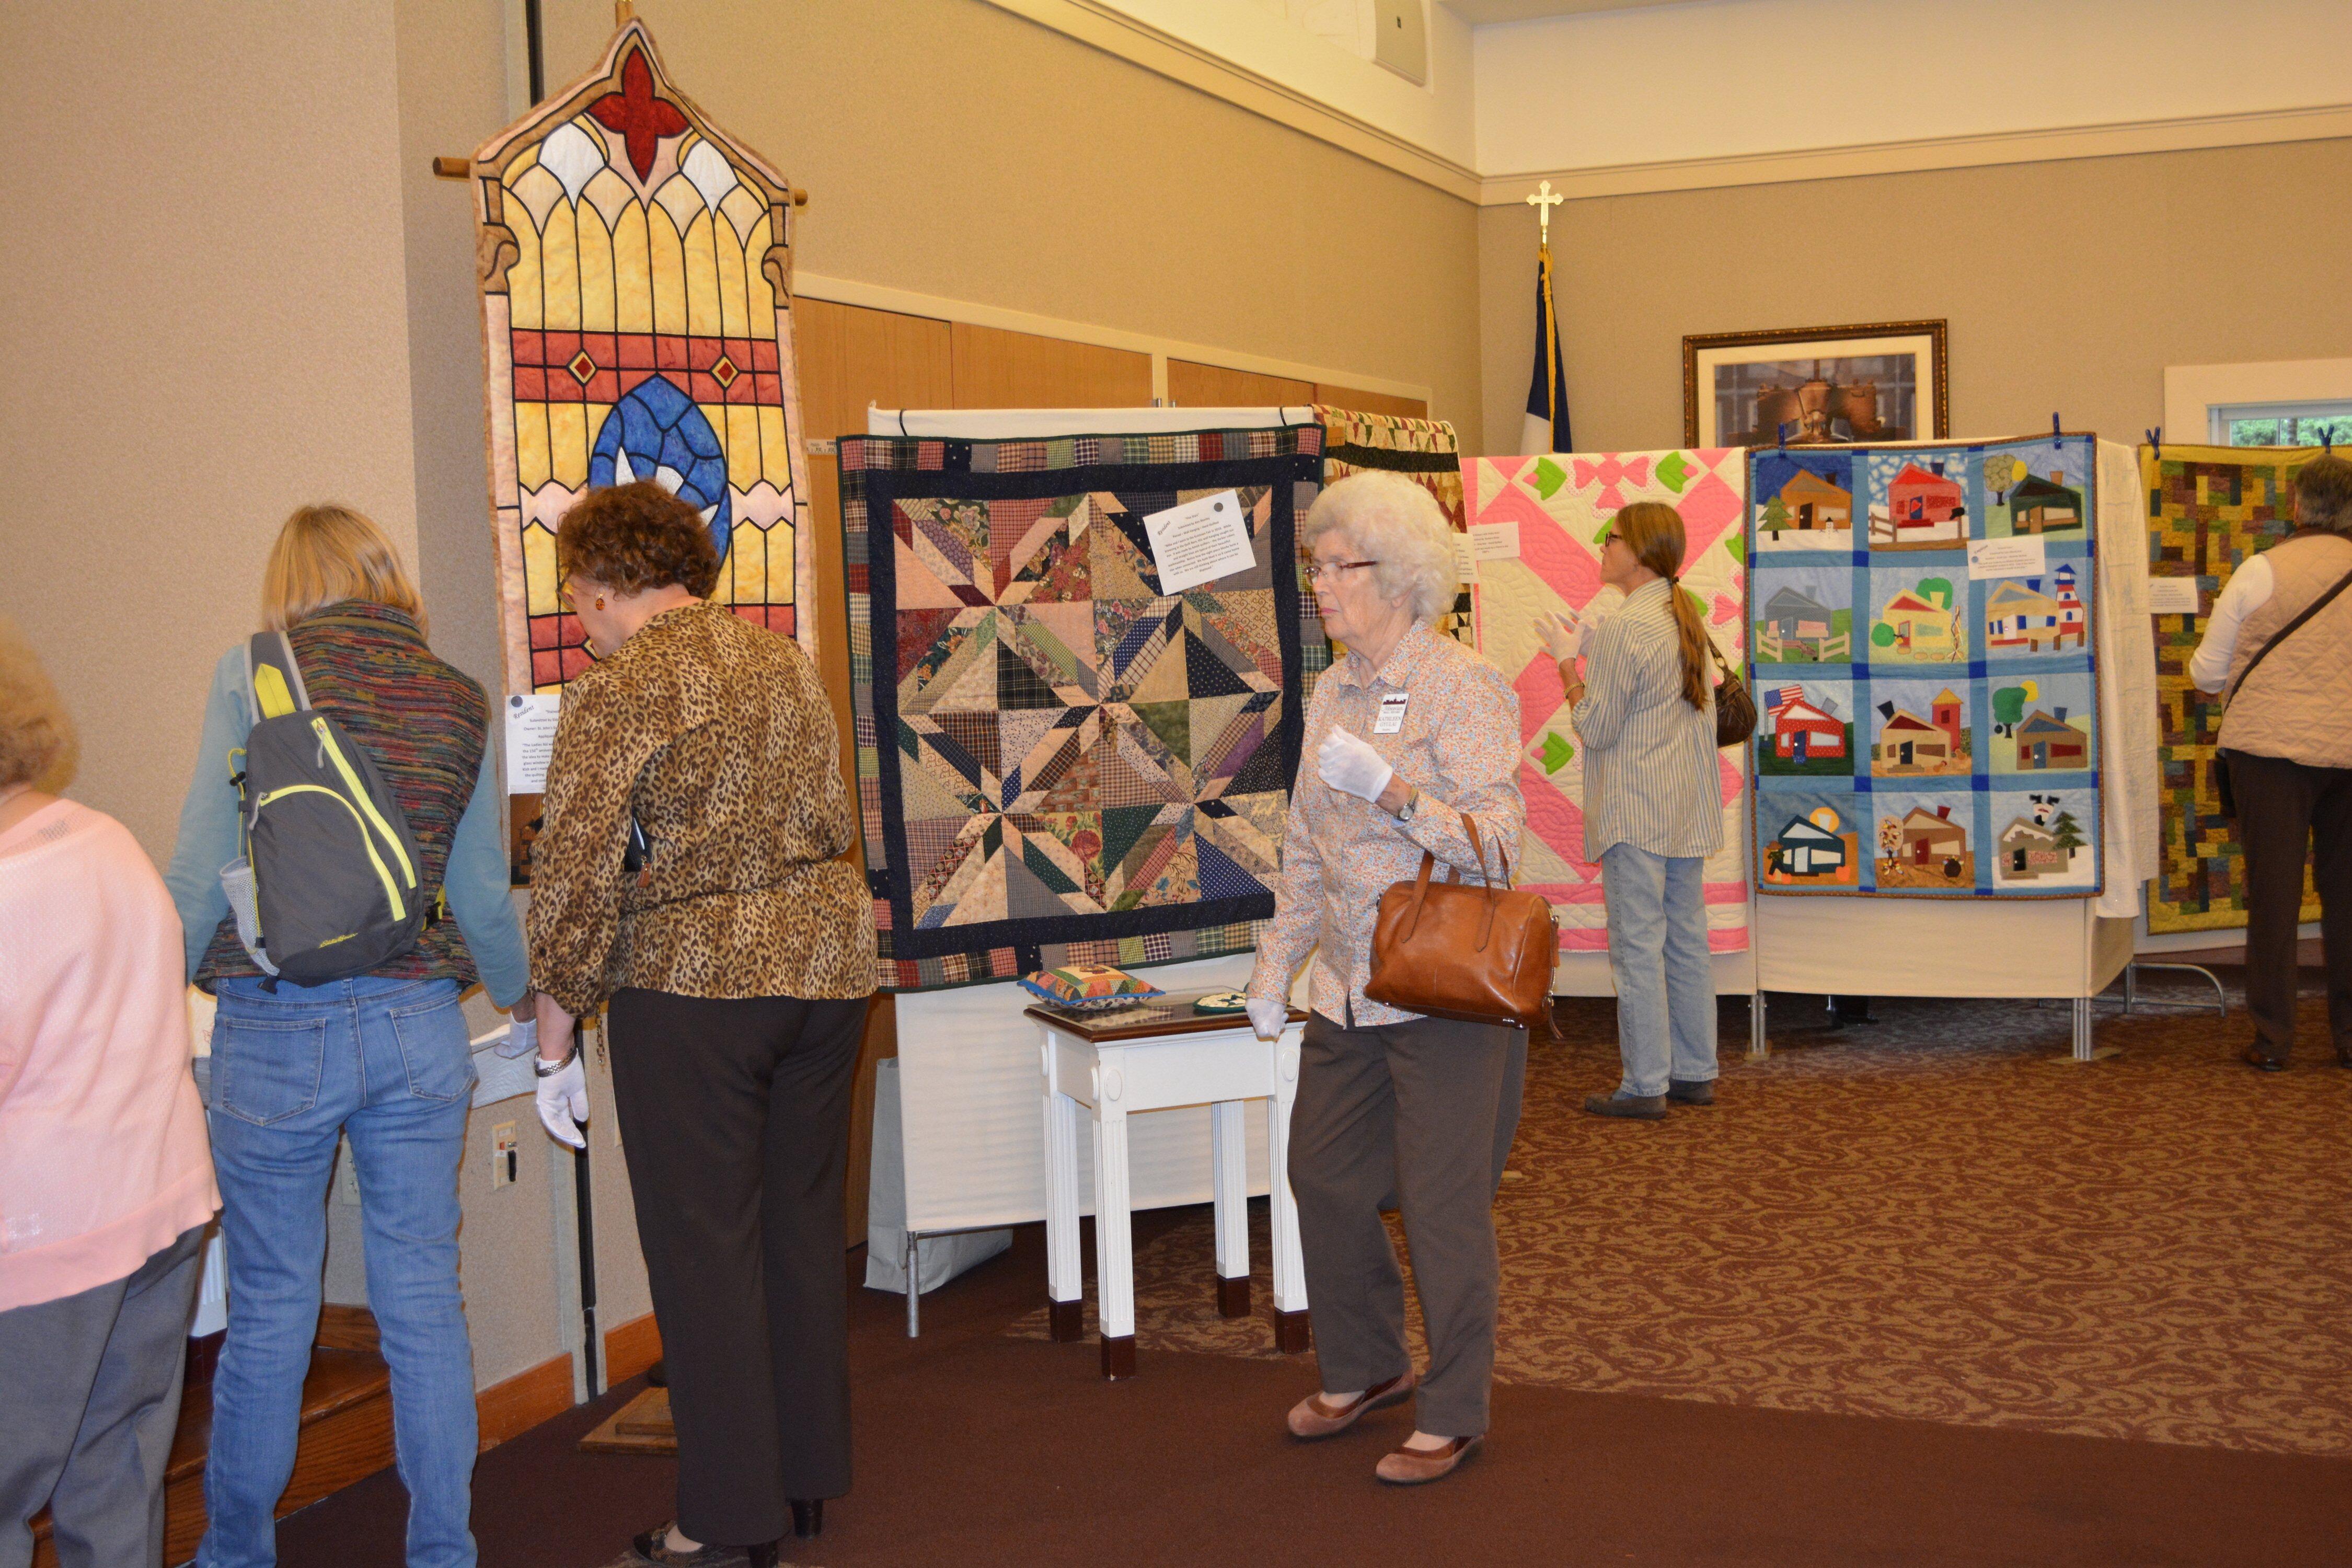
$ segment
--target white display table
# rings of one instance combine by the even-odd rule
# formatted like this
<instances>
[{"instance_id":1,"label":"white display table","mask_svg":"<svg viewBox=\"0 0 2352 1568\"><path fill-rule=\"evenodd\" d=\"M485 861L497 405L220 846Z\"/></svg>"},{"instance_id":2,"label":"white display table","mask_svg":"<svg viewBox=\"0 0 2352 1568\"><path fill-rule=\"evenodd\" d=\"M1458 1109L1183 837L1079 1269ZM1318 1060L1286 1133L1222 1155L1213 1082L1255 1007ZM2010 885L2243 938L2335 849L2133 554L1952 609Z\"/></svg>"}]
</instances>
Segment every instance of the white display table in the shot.
<instances>
[{"instance_id":1,"label":"white display table","mask_svg":"<svg viewBox=\"0 0 2352 1568\"><path fill-rule=\"evenodd\" d=\"M1104 1377L1118 1380L1136 1373L1128 1130L1130 1114L1206 1104L1211 1113L1211 1161L1219 1310L1225 1317L1247 1317L1251 1311L1247 1203L1249 1184L1244 1101L1265 1100L1271 1214L1273 1289L1278 1347L1288 1353L1307 1348L1308 1319L1296 1205L1286 1178L1287 1126L1297 1089L1304 1014L1295 1010L1278 1040L1260 1041L1244 1014L1201 1014L1192 1005L1201 993L1183 993L1106 1014L1080 1015L1037 1005L1025 1011L1039 1031L1043 1080L1049 1301L1052 1338L1072 1342L1082 1336L1078 1115L1084 1106L1092 1118L1099 1328Z\"/></svg>"}]
</instances>

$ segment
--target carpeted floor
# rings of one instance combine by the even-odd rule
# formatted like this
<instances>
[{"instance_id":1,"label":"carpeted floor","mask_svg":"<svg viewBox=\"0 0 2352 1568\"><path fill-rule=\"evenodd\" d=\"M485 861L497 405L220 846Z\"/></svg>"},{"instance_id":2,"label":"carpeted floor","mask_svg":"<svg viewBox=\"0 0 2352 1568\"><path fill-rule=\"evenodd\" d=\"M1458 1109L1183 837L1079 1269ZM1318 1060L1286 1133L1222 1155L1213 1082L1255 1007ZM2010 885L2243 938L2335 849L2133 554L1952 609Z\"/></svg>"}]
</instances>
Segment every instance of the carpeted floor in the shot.
<instances>
[{"instance_id":1,"label":"carpeted floor","mask_svg":"<svg viewBox=\"0 0 2352 1568\"><path fill-rule=\"evenodd\" d=\"M2101 1020L2101 1037L2127 1054L2088 1068L2043 1065L2063 1044L2064 1013L1882 1003L1886 1024L1805 1044L1792 1006L1768 1064L1728 1058L1724 1105L1658 1127L1597 1123L1567 1113L1570 1095L1606 1081L1606 1008L1570 1008L1571 1047L1540 1058L1502 1215L1515 1286L1542 1350L1515 1349L1486 1454L1440 1487L1396 1491L1371 1481L1370 1464L1410 1425L1398 1410L1333 1443L1296 1445L1280 1432L1281 1410L1314 1385L1312 1360L1164 1348L1186 1331L1174 1308L1145 1314L1137 1380L1103 1384L1095 1347L1017 1337L1044 1292L1041 1230L1024 1226L1012 1251L926 1298L923 1337L907 1341L898 1298L852 1292L858 1486L795 1562L835 1565L1193 1564L1230 1557L1278 1566L1412 1559L1538 1564L2342 1564L2352 1562L2352 1465L2345 1334L2347 1133L2352 1076L2314 1056L2271 1078L2226 1067L2211 1017ZM670 1462L578 1454L576 1438L630 1394L632 1384L482 1457L475 1520L485 1567L593 1568L669 1510ZM284 1522L279 1560L289 1568L396 1568L404 1496L388 1471ZM1205 1209L1141 1215L1138 1255L1176 1260ZM1164 1289L1209 1307L1202 1273Z\"/></svg>"},{"instance_id":2,"label":"carpeted floor","mask_svg":"<svg viewBox=\"0 0 2352 1568\"><path fill-rule=\"evenodd\" d=\"M1664 1125L1603 1121L1575 1111L1586 1091L1614 1086L1615 1035L1604 1008L1563 1010L1570 1048L1538 1051L1530 1063L1525 1118L1496 1212L1503 1271L1496 1375L1503 1382L1803 1411L1911 1418L2165 1442L2352 1457L2352 1077L2321 1047L2284 1075L2258 1076L2232 1059L2210 1012L2101 1019L2098 1038L2125 1054L2087 1067L2067 1063L2068 1012L2005 1003L1879 1000L1872 1026L1833 1034L1790 1031L1766 1062L1728 1054L1716 1108L1679 1109ZM1139 1346L1275 1358L1269 1319L1225 1321L1214 1313L1213 1226L1205 1209L1138 1251ZM1257 1301L1268 1302L1264 1207L1256 1213ZM1726 1006L1725 1040L1745 1040L1745 1005ZM1042 1307L1009 1331L1046 1338Z\"/></svg>"}]
</instances>

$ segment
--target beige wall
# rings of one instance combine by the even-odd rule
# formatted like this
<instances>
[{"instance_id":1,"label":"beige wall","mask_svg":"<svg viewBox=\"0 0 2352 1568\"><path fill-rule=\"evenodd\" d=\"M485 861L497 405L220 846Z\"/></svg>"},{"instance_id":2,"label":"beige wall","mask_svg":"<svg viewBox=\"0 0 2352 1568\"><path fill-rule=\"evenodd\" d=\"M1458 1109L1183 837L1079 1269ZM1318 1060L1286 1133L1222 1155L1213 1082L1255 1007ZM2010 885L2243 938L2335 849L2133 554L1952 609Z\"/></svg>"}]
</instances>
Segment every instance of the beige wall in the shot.
<instances>
[{"instance_id":1,"label":"beige wall","mask_svg":"<svg viewBox=\"0 0 2352 1568\"><path fill-rule=\"evenodd\" d=\"M728 0L647 0L639 5L669 67L708 112L809 191L795 264L823 274L1430 385L1434 416L1472 421L1477 412L1476 301L1465 286L1477 254L1475 209L1422 184L974 0L796 0L791 5L739 5ZM547 0L548 86L567 82L593 65L612 27L609 0Z\"/></svg>"},{"instance_id":2,"label":"beige wall","mask_svg":"<svg viewBox=\"0 0 2352 1568\"><path fill-rule=\"evenodd\" d=\"M2053 410L2072 427L2133 441L2162 420L2166 365L2352 355L2352 210L2333 196L2352 183L2352 141L2339 140L1588 200L1557 208L1552 223L1559 311L1576 447L1584 450L1658 448L1682 441L1681 338L1688 333L1940 317L1949 320L1951 427L1956 436L1997 437L2046 427ZM1516 451L1533 342L1535 220L1528 207L1482 211L1480 275L1486 451Z\"/></svg>"},{"instance_id":3,"label":"beige wall","mask_svg":"<svg viewBox=\"0 0 2352 1568\"><path fill-rule=\"evenodd\" d=\"M121 819L159 860L170 853L214 662L254 627L260 566L278 524L296 503L333 495L364 509L412 549L415 533L391 5L280 0L172 5L98 0L86 5L1 6L0 220L0 424L16 478L0 525L0 609L24 623L82 725L84 759L73 795Z\"/></svg>"}]
</instances>

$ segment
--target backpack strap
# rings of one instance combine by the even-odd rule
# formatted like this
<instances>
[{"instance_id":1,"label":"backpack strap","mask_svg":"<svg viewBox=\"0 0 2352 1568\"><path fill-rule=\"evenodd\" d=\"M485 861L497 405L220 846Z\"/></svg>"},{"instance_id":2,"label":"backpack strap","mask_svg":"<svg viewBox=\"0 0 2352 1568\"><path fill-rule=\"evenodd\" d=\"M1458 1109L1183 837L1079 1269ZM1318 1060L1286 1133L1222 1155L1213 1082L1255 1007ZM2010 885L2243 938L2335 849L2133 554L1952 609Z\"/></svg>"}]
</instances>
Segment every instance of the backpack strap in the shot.
<instances>
[{"instance_id":1,"label":"backpack strap","mask_svg":"<svg viewBox=\"0 0 2352 1568\"><path fill-rule=\"evenodd\" d=\"M257 708L257 719L278 717L311 708L307 691L289 638L283 631L260 631L250 637L247 647L247 674Z\"/></svg>"}]
</instances>

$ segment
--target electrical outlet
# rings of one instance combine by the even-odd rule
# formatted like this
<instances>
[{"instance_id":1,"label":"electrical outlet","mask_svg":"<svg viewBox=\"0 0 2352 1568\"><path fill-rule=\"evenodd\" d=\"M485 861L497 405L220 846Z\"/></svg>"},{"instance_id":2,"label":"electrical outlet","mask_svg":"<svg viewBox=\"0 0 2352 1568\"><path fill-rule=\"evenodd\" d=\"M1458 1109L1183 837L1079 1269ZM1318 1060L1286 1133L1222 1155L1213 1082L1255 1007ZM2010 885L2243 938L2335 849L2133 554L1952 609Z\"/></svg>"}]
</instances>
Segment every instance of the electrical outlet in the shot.
<instances>
[{"instance_id":1,"label":"electrical outlet","mask_svg":"<svg viewBox=\"0 0 2352 1568\"><path fill-rule=\"evenodd\" d=\"M519 1177L519 1141L516 1122L509 1121L497 1124L491 1129L491 1150L494 1188L512 1184Z\"/></svg>"},{"instance_id":2,"label":"electrical outlet","mask_svg":"<svg viewBox=\"0 0 2352 1568\"><path fill-rule=\"evenodd\" d=\"M347 1137L341 1141L337 1155L335 1185L338 1201L347 1206L360 1206L362 1198L352 1151Z\"/></svg>"}]
</instances>

